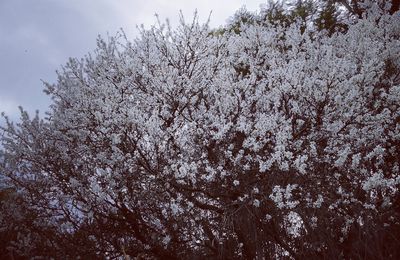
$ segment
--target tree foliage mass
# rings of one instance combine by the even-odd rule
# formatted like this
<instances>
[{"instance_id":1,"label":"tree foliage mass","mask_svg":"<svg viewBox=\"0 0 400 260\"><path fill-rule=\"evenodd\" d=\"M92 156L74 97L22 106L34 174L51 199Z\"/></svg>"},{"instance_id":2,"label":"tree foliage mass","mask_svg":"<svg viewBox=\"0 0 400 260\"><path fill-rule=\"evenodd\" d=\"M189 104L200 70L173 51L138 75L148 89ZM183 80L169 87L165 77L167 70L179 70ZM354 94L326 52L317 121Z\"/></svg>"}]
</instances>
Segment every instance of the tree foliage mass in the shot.
<instances>
[{"instance_id":1,"label":"tree foliage mass","mask_svg":"<svg viewBox=\"0 0 400 260\"><path fill-rule=\"evenodd\" d=\"M21 108L21 122L7 121L1 132L0 170L6 185L0 193L0 255L65 259L129 259L338 259L400 259L400 161L400 14L384 1L359 3L355 1L297 1L292 4L270 3L257 14L239 11L223 29L212 30L205 24L183 21L175 30L165 23L140 32L140 37L131 42L122 35L104 40L99 38L95 52L82 59L72 59L61 69L56 84L46 84L45 91L53 100L46 118L32 117Z\"/></svg>"}]
</instances>

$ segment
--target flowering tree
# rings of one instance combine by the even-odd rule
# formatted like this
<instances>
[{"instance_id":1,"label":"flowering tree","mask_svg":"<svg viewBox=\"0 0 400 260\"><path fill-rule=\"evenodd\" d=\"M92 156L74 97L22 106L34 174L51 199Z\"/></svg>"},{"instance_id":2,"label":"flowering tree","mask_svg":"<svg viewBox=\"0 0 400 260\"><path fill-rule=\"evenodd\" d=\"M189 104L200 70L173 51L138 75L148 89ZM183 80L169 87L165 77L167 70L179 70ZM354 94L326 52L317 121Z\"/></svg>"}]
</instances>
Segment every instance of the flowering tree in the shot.
<instances>
[{"instance_id":1,"label":"flowering tree","mask_svg":"<svg viewBox=\"0 0 400 260\"><path fill-rule=\"evenodd\" d=\"M347 31L342 33L329 32L294 22L286 27L276 24L242 23L239 31L225 31L220 34L211 33L207 25L200 25L196 19L173 30L167 24L141 31L141 36L132 43L122 37L99 41L95 53L81 60L71 59L59 74L57 84L46 84L46 93L52 97L53 102L46 119L31 118L22 110L21 122L16 124L8 121L2 136L1 171L18 191L22 212L31 212L27 227L32 238L25 243L32 247L53 249L18 253L68 257L140 257L170 259L185 259L196 256L220 259L249 258L324 258L399 257L400 213L399 174L400 134L400 19L398 13L391 15L371 4L362 19L349 22Z\"/></svg>"}]
</instances>

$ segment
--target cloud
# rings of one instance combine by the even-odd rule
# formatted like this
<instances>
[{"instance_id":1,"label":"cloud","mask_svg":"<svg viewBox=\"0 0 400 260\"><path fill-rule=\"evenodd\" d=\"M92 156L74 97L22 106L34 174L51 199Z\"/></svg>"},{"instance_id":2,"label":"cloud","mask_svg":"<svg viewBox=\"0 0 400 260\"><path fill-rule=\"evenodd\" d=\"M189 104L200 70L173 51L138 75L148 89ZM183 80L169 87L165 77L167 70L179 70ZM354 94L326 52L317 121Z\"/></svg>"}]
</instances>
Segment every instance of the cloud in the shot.
<instances>
[{"instance_id":1,"label":"cloud","mask_svg":"<svg viewBox=\"0 0 400 260\"><path fill-rule=\"evenodd\" d=\"M11 99L5 98L7 97L0 96L0 113L4 113L3 112L7 115L13 118L15 118L19 113L18 105L16 101Z\"/></svg>"}]
</instances>

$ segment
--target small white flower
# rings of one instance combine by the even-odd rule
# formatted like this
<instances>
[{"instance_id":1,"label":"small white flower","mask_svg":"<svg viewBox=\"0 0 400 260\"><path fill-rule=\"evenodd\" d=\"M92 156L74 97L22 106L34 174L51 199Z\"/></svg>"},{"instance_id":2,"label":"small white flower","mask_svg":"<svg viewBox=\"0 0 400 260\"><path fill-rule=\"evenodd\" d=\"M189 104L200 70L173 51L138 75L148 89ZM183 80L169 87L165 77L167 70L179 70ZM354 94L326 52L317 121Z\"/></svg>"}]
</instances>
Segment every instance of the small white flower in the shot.
<instances>
[{"instance_id":1,"label":"small white flower","mask_svg":"<svg viewBox=\"0 0 400 260\"><path fill-rule=\"evenodd\" d=\"M255 207L260 207L260 201L258 199L254 199L253 204Z\"/></svg>"},{"instance_id":2,"label":"small white flower","mask_svg":"<svg viewBox=\"0 0 400 260\"><path fill-rule=\"evenodd\" d=\"M164 237L162 241L164 245L168 245L170 243L171 239L172 238L168 235Z\"/></svg>"}]
</instances>

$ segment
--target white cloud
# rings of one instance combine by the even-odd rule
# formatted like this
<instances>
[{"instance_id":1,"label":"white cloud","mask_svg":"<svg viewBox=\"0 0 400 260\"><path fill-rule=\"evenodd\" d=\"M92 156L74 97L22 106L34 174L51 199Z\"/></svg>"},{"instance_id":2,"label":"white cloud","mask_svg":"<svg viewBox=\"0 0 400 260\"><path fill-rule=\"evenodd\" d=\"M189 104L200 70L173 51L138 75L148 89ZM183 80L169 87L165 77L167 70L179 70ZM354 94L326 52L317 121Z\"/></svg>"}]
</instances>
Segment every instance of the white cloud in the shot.
<instances>
[{"instance_id":1,"label":"white cloud","mask_svg":"<svg viewBox=\"0 0 400 260\"><path fill-rule=\"evenodd\" d=\"M5 98L5 97L0 96L0 113L4 112L7 116L14 118L19 114L18 103L14 100Z\"/></svg>"},{"instance_id":2,"label":"white cloud","mask_svg":"<svg viewBox=\"0 0 400 260\"><path fill-rule=\"evenodd\" d=\"M104 34L108 32L112 34L116 33L121 27L130 34L136 34L136 26L143 24L146 28L156 23L155 14L158 14L162 21L168 18L174 27L178 24L180 10L184 15L187 20L192 18L195 10L197 10L200 21L205 22L212 11L211 19L210 23L211 27L217 27L226 23L226 21L235 11L244 6L251 11L255 11L259 10L259 6L266 2L261 0L253 0L249 1L237 0L204 0L200 1L188 0L175 0L171 1L163 0L147 0L143 1L133 0L118 0L114 1L108 0L71 0L62 2L65 7L78 13L98 29L97 33Z\"/></svg>"}]
</instances>

